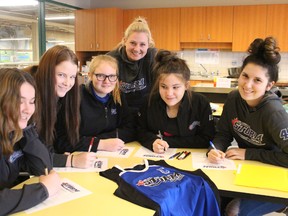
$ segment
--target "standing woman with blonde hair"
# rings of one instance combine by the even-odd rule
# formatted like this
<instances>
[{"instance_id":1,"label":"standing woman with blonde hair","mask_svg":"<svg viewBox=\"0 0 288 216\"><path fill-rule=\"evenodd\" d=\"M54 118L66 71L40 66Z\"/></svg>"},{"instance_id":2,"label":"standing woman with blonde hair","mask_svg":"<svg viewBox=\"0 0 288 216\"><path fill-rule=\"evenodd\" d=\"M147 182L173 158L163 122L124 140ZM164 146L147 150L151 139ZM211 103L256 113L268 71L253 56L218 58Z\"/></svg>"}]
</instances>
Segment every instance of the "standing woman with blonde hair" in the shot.
<instances>
[{"instance_id":1,"label":"standing woman with blonde hair","mask_svg":"<svg viewBox=\"0 0 288 216\"><path fill-rule=\"evenodd\" d=\"M139 17L134 20L128 27L125 32L122 40L118 46L115 50L109 52L108 54L116 58L118 62L120 87L121 91L125 94L129 107L136 113L143 104L144 99L149 93L151 89L154 75L152 70L154 62L154 58L156 53L156 48L154 48L154 43L147 21L143 18Z\"/></svg>"},{"instance_id":2,"label":"standing woman with blonde hair","mask_svg":"<svg viewBox=\"0 0 288 216\"><path fill-rule=\"evenodd\" d=\"M85 140L90 139L89 143L93 143L92 150L95 151L99 150L112 151L116 151L121 149L124 147L124 143L134 141L134 130L133 119L129 111L124 95L119 91L118 70L117 60L111 56L105 55L97 55L92 61L89 68L89 77L90 81L86 84L81 84L81 104L80 108L81 114L81 123L80 130L81 140Z\"/></svg>"},{"instance_id":3,"label":"standing woman with blonde hair","mask_svg":"<svg viewBox=\"0 0 288 216\"><path fill-rule=\"evenodd\" d=\"M45 52L41 58L37 70L34 74L40 96L40 99L38 104L40 112L37 124L37 128L40 136L49 147L53 153L53 165L60 167L66 166L71 167L85 168L90 167L96 157L95 153L87 153L88 146L79 146L79 127L80 123L79 106L79 87L77 77L77 72L78 60L74 52L67 47L66 46L56 45ZM83 151L83 150L87 152L75 155L69 154L75 151Z\"/></svg>"}]
</instances>

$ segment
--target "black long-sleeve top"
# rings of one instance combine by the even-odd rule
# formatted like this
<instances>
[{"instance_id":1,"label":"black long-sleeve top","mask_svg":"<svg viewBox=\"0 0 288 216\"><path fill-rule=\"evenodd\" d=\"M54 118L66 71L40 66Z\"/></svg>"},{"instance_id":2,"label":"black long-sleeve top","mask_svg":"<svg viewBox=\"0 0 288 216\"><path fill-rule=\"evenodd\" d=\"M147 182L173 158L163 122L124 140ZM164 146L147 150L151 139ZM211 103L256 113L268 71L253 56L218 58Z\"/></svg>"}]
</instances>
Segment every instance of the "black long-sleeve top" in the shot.
<instances>
[{"instance_id":1,"label":"black long-sleeve top","mask_svg":"<svg viewBox=\"0 0 288 216\"><path fill-rule=\"evenodd\" d=\"M89 82L87 85L82 84L81 89L81 102L80 107L81 119L80 132L81 140L88 137L90 140L95 136L94 142L93 149L97 150L98 145L100 139L115 138L118 134L118 137L126 143L136 140L135 131L135 127L134 118L131 113L123 94L121 94L121 105L114 102L112 94L106 104L104 104L95 97L93 93L92 82Z\"/></svg>"},{"instance_id":2,"label":"black long-sleeve top","mask_svg":"<svg viewBox=\"0 0 288 216\"><path fill-rule=\"evenodd\" d=\"M150 106L148 106L148 102L140 111L140 115L138 119L138 129L137 138L140 143L151 150L153 150L152 145L155 140L159 138L157 135L160 131L163 136L163 140L167 141L167 142L171 148L207 148L209 145L209 140L213 139L215 132L214 123L210 105L207 99L202 94L192 92L191 105L189 104L187 91L184 95L180 105L176 119L171 119L167 116L165 103L161 98L159 94L152 98Z\"/></svg>"},{"instance_id":3,"label":"black long-sleeve top","mask_svg":"<svg viewBox=\"0 0 288 216\"><path fill-rule=\"evenodd\" d=\"M127 56L126 52L125 47L121 47L123 48L113 50L107 53L107 54L116 58L118 62L119 72L120 89L124 93L129 107L136 111L142 106L146 96L149 94L152 86L154 77L153 70L154 58L156 54L157 50L156 48L148 48L146 55L138 61L130 61Z\"/></svg>"},{"instance_id":4,"label":"black long-sleeve top","mask_svg":"<svg viewBox=\"0 0 288 216\"><path fill-rule=\"evenodd\" d=\"M20 170L29 172L30 174L37 175L41 175L45 173L45 168L52 169L52 162L51 157L47 148L39 139L34 126L30 125L27 128L23 130L23 138L18 142L14 146L14 151L11 156L6 156L2 154L2 150L0 148L0 168L1 172L0 177L0 215L5 215L13 213L27 209L36 205L48 198L48 192L45 186L41 183L37 183L29 185L25 185L20 189L10 189L19 175Z\"/></svg>"}]
</instances>

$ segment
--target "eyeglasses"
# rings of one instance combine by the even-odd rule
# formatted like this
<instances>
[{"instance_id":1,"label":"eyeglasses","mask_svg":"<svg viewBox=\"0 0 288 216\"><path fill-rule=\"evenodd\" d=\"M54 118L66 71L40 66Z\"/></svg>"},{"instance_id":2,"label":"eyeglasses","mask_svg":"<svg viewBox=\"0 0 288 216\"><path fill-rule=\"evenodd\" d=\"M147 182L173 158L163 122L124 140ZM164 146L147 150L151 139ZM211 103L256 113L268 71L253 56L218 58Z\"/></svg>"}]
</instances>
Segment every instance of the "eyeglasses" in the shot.
<instances>
[{"instance_id":1,"label":"eyeglasses","mask_svg":"<svg viewBox=\"0 0 288 216\"><path fill-rule=\"evenodd\" d=\"M98 81L102 81L106 80L107 77L110 82L115 82L118 78L118 76L116 75L111 75L99 74L93 73L96 77Z\"/></svg>"}]
</instances>

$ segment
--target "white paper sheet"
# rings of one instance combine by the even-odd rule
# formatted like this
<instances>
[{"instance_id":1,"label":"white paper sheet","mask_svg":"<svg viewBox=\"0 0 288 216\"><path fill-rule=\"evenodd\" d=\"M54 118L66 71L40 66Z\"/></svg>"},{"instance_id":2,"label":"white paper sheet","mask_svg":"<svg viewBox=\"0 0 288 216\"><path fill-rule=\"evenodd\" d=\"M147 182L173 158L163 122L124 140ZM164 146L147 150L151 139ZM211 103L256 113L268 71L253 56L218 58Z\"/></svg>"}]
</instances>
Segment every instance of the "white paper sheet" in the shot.
<instances>
[{"instance_id":1,"label":"white paper sheet","mask_svg":"<svg viewBox=\"0 0 288 216\"><path fill-rule=\"evenodd\" d=\"M25 211L28 214L48 208L63 203L91 194L92 192L84 188L68 179L62 179L61 189L58 193L51 197L50 197L41 203Z\"/></svg>"},{"instance_id":2,"label":"white paper sheet","mask_svg":"<svg viewBox=\"0 0 288 216\"><path fill-rule=\"evenodd\" d=\"M103 171L107 169L108 169L108 159L106 158L98 158L93 162L92 167L84 169L80 168L70 167L54 167L53 169L58 172L98 172Z\"/></svg>"},{"instance_id":3,"label":"white paper sheet","mask_svg":"<svg viewBox=\"0 0 288 216\"><path fill-rule=\"evenodd\" d=\"M130 156L134 149L134 147L126 147L126 146L120 150L115 152L103 151L98 151L96 152L96 156L107 157L113 157L124 158L128 158Z\"/></svg>"},{"instance_id":4,"label":"white paper sheet","mask_svg":"<svg viewBox=\"0 0 288 216\"><path fill-rule=\"evenodd\" d=\"M161 154L156 153L142 146L142 148L141 146L137 152L136 152L134 156L137 157L144 158L148 158L161 159L166 160L170 157L176 153L177 149L178 148L168 148L166 152L165 150L165 153Z\"/></svg>"},{"instance_id":5,"label":"white paper sheet","mask_svg":"<svg viewBox=\"0 0 288 216\"><path fill-rule=\"evenodd\" d=\"M206 156L206 153L192 153L192 165L194 169L210 169L227 170L236 170L236 166L233 160L231 160L224 158L222 163L218 164L212 163L211 164Z\"/></svg>"}]
</instances>

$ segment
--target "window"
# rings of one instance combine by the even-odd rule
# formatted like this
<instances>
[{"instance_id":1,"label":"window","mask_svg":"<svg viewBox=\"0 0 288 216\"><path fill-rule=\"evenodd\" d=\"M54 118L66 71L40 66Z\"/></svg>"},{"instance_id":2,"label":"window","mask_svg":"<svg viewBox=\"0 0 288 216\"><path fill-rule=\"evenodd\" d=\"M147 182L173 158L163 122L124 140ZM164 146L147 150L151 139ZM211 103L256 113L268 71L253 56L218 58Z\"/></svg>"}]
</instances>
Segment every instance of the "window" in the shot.
<instances>
[{"instance_id":1,"label":"window","mask_svg":"<svg viewBox=\"0 0 288 216\"><path fill-rule=\"evenodd\" d=\"M0 6L0 67L17 67L19 68L34 64L37 64L42 53L39 53L39 30L39 26L38 21L40 4L33 6L6 6L4 7ZM66 5L50 1L45 3L45 13L40 16L45 16L45 25L46 41L40 41L45 45L47 49L57 44L62 44L67 46L73 50L75 50L74 37L74 11L76 8Z\"/></svg>"},{"instance_id":2,"label":"window","mask_svg":"<svg viewBox=\"0 0 288 216\"><path fill-rule=\"evenodd\" d=\"M74 33L74 11L75 9L51 3L46 3L45 6L46 40L46 49L58 44L66 45L67 46L74 51L75 51Z\"/></svg>"}]
</instances>

